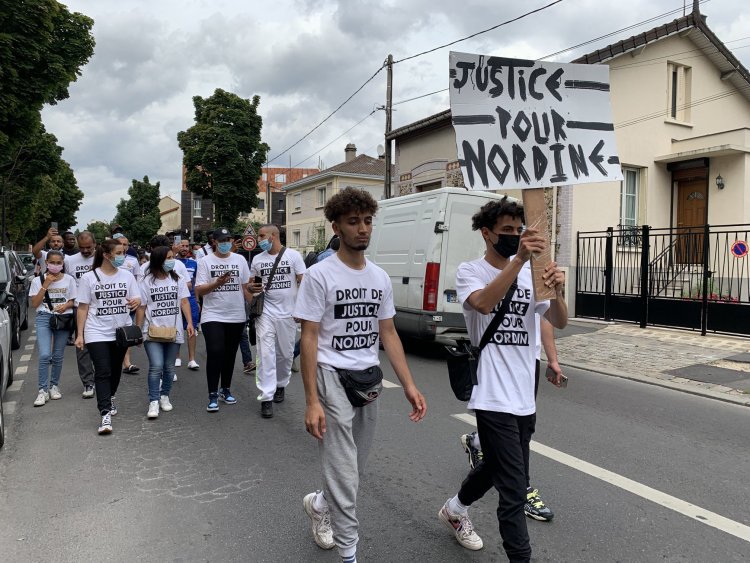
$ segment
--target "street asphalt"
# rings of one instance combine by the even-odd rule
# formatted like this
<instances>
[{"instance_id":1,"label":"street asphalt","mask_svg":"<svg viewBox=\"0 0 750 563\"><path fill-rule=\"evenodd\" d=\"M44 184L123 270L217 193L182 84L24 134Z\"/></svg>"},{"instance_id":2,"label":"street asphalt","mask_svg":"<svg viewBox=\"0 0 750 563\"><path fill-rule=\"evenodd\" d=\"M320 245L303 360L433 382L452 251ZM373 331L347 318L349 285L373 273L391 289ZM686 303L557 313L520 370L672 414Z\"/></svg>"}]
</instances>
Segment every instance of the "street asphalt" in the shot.
<instances>
[{"instance_id":1,"label":"street asphalt","mask_svg":"<svg viewBox=\"0 0 750 563\"><path fill-rule=\"evenodd\" d=\"M61 388L64 398L36 409L36 354L29 329L13 359L20 372L5 401L9 429L0 456L0 562L162 561L335 562L337 554L320 550L311 539L308 520L302 509L302 496L320 486L317 446L303 426L304 401L300 377L295 373L284 403L276 406L274 419L261 420L253 377L242 374L238 359L232 388L239 402L207 414L205 373L179 368L172 394L173 411L147 421L146 358L142 349L133 353L141 373L123 376L112 436L97 436L98 418L94 401L81 399L73 348L67 348ZM750 560L750 483L750 408L568 367L569 387L563 391L541 381L535 451L531 459L532 483L557 515L551 524L528 520L535 562L729 562ZM441 561L505 561L495 515L497 495L493 490L469 511L486 547L477 553L462 549L436 517L441 504L456 492L469 467L458 436L473 429L462 404L452 397L441 357L434 348L411 346L407 359L430 408L424 421L416 425L408 420L409 407L398 387L387 387L381 400L377 437L360 490L358 513L361 523L360 562ZM398 382L384 357L386 380ZM204 364L203 343L199 335L199 363Z\"/></svg>"}]
</instances>

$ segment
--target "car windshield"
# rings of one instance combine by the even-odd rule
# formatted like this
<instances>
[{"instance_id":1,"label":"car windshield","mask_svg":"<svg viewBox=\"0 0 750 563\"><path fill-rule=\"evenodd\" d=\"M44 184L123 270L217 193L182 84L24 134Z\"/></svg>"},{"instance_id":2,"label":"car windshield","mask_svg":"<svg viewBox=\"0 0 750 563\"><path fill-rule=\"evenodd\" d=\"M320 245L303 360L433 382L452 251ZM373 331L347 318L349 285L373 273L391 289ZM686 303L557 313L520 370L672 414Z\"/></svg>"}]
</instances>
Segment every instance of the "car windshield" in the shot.
<instances>
[{"instance_id":1,"label":"car windshield","mask_svg":"<svg viewBox=\"0 0 750 563\"><path fill-rule=\"evenodd\" d=\"M3 284L7 283L9 281L8 277L8 273L9 269L6 261L7 259L5 255L0 255L0 283Z\"/></svg>"}]
</instances>

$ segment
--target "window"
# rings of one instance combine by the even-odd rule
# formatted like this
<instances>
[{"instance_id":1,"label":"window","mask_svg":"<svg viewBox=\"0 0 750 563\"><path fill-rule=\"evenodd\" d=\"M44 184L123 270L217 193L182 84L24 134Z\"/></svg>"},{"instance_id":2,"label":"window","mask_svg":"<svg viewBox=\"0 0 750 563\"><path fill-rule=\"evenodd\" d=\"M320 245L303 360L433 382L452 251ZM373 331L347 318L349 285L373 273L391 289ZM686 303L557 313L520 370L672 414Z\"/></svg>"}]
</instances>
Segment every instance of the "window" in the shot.
<instances>
[{"instance_id":1,"label":"window","mask_svg":"<svg viewBox=\"0 0 750 563\"><path fill-rule=\"evenodd\" d=\"M637 244L638 230L638 214L640 173L638 169L628 168L623 168L623 174L624 178L621 183L620 226L623 231L623 239L620 244L623 246L633 246Z\"/></svg>"},{"instance_id":2,"label":"window","mask_svg":"<svg viewBox=\"0 0 750 563\"><path fill-rule=\"evenodd\" d=\"M318 227L316 230L316 237L317 241L325 241L326 239L326 232L325 227Z\"/></svg>"},{"instance_id":3,"label":"window","mask_svg":"<svg viewBox=\"0 0 750 563\"><path fill-rule=\"evenodd\" d=\"M322 188L317 188L317 205L320 206L324 206L326 202L326 188L324 187L320 187Z\"/></svg>"},{"instance_id":4,"label":"window","mask_svg":"<svg viewBox=\"0 0 750 563\"><path fill-rule=\"evenodd\" d=\"M260 210L264 210L265 208L265 199L259 198L258 201L257 207L256 209Z\"/></svg>"},{"instance_id":5,"label":"window","mask_svg":"<svg viewBox=\"0 0 750 563\"><path fill-rule=\"evenodd\" d=\"M691 114L690 110L691 98L691 68L686 66L673 63L668 63L668 112L667 119L682 122L689 122Z\"/></svg>"},{"instance_id":6,"label":"window","mask_svg":"<svg viewBox=\"0 0 750 563\"><path fill-rule=\"evenodd\" d=\"M278 183L286 183L286 174L282 174L284 173L280 174L275 174L275 182Z\"/></svg>"},{"instance_id":7,"label":"window","mask_svg":"<svg viewBox=\"0 0 750 563\"><path fill-rule=\"evenodd\" d=\"M197 198L193 200L193 217L202 217L202 200Z\"/></svg>"},{"instance_id":8,"label":"window","mask_svg":"<svg viewBox=\"0 0 750 563\"><path fill-rule=\"evenodd\" d=\"M299 249L300 245L300 231L293 231L292 235L293 246Z\"/></svg>"},{"instance_id":9,"label":"window","mask_svg":"<svg viewBox=\"0 0 750 563\"><path fill-rule=\"evenodd\" d=\"M264 172L262 174L262 179L263 181L267 181L267 174L268 173Z\"/></svg>"},{"instance_id":10,"label":"window","mask_svg":"<svg viewBox=\"0 0 750 563\"><path fill-rule=\"evenodd\" d=\"M301 209L301 193L295 193L293 196L294 206L294 210L298 211L299 210Z\"/></svg>"}]
</instances>

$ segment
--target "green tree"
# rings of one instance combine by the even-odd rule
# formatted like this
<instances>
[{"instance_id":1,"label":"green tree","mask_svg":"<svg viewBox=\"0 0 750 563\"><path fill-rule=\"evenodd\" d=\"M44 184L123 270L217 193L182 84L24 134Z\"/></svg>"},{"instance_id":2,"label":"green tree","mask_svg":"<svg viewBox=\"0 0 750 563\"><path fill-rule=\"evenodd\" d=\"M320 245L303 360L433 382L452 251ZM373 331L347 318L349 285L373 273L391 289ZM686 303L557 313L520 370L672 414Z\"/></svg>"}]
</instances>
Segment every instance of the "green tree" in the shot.
<instances>
[{"instance_id":1,"label":"green tree","mask_svg":"<svg viewBox=\"0 0 750 563\"><path fill-rule=\"evenodd\" d=\"M257 204L257 184L269 147L261 140L262 118L256 113L261 98L256 95L250 100L217 88L211 97L205 98L196 95L193 99L195 110L195 125L177 135L178 143L183 153L183 163L186 169L186 187L195 193L212 200L215 207L215 223L231 229L235 229L239 213L251 211Z\"/></svg>"},{"instance_id":2,"label":"green tree","mask_svg":"<svg viewBox=\"0 0 750 563\"><path fill-rule=\"evenodd\" d=\"M112 224L102 221L94 221L87 224L86 230L91 232L94 236L98 244L99 243L108 238L111 238L111 232Z\"/></svg>"},{"instance_id":3,"label":"green tree","mask_svg":"<svg viewBox=\"0 0 750 563\"><path fill-rule=\"evenodd\" d=\"M136 242L141 245L145 245L157 233L161 226L161 219L159 207L160 187L160 182L150 183L148 176L144 176L142 181L132 180L132 184L128 191L129 199L122 199L117 206L117 214L113 222L122 226L130 242Z\"/></svg>"}]
</instances>

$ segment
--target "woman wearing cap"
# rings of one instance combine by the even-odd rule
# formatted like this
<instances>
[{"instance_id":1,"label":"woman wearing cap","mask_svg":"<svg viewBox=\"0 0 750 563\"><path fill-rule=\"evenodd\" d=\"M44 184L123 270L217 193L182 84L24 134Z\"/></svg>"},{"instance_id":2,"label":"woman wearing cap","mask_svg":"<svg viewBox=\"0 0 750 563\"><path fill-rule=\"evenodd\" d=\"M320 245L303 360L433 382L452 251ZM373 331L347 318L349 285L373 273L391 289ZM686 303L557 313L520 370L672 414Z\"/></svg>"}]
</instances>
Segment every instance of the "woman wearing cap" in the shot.
<instances>
[{"instance_id":1,"label":"woman wearing cap","mask_svg":"<svg viewBox=\"0 0 750 563\"><path fill-rule=\"evenodd\" d=\"M243 328L246 324L245 301L249 301L252 297L248 289L250 273L247 261L242 257L232 252L232 235L227 228L219 228L212 234L216 244L215 251L198 261L195 288L196 297L203 297L203 308L201 314L201 327L206 343L206 369L209 397L207 412L215 412L219 410L218 402L220 398L225 404L235 404L236 400L230 390L235 360Z\"/></svg>"},{"instance_id":2,"label":"woman wearing cap","mask_svg":"<svg viewBox=\"0 0 750 563\"><path fill-rule=\"evenodd\" d=\"M39 354L38 396L34 402L35 407L43 406L49 399L56 400L62 397L58 387L62 370L63 358L68 337L72 334L72 330L54 330L50 324L54 315L73 315L75 301L77 293L77 284L73 277L62 272L64 256L60 250L49 250L46 256L46 272L33 279L29 292L31 305L37 309L36 325ZM52 385L48 391L48 384Z\"/></svg>"}]
</instances>

